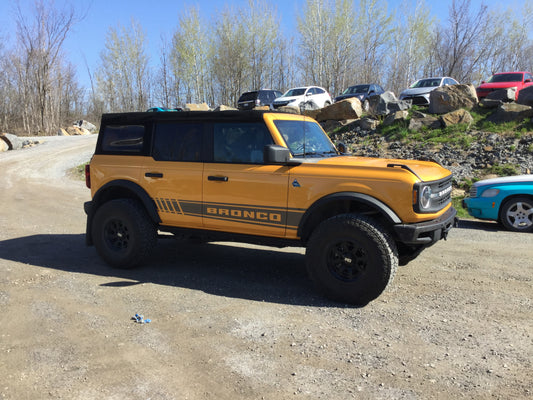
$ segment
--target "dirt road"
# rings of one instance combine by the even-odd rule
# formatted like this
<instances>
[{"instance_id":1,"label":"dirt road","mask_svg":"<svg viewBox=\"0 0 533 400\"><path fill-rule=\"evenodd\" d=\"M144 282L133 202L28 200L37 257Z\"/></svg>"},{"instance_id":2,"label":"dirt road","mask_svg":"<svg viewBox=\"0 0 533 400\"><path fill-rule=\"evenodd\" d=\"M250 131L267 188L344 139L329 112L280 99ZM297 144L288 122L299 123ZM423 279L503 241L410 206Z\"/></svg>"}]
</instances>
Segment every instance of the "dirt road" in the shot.
<instances>
[{"instance_id":1,"label":"dirt road","mask_svg":"<svg viewBox=\"0 0 533 400\"><path fill-rule=\"evenodd\" d=\"M161 240L152 264L133 271L112 270L84 242L85 218L82 203L90 198L84 183L65 177L65 170L90 158L96 137L57 137L31 149L0 153L0 397L7 399L450 399L533 399L533 306L532 302L533 235L501 231L495 224L471 221L452 231L448 240L439 242L406 267L400 268L391 289L363 309L328 302L315 293L305 274L303 249L278 249L232 244L195 244ZM152 320L147 324L136 324L131 318L137 312Z\"/></svg>"}]
</instances>

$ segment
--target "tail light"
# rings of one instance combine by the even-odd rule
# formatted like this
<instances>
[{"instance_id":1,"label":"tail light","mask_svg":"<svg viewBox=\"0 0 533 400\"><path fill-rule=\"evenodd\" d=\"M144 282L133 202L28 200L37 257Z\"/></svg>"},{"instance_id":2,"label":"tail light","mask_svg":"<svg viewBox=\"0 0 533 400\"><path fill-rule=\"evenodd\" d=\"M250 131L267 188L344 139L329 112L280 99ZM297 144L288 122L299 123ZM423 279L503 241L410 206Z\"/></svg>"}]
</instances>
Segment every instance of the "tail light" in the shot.
<instances>
[{"instance_id":1,"label":"tail light","mask_svg":"<svg viewBox=\"0 0 533 400\"><path fill-rule=\"evenodd\" d=\"M88 165L85 165L85 180L87 188L91 189L90 172L90 164L86 164Z\"/></svg>"}]
</instances>

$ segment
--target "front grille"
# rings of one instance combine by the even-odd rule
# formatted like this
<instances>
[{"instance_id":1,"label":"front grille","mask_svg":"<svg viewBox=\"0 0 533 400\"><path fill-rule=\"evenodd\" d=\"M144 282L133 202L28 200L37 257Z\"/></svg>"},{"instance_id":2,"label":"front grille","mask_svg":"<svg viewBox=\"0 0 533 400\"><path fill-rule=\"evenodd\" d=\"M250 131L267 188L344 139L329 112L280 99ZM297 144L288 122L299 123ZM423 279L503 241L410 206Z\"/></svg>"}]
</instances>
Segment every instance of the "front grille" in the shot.
<instances>
[{"instance_id":1,"label":"front grille","mask_svg":"<svg viewBox=\"0 0 533 400\"><path fill-rule=\"evenodd\" d=\"M431 206L436 208L441 209L448 204L451 200L452 177L450 175L449 177L431 184L432 192L436 196L432 199Z\"/></svg>"},{"instance_id":2,"label":"front grille","mask_svg":"<svg viewBox=\"0 0 533 400\"><path fill-rule=\"evenodd\" d=\"M283 107L281 106L286 106L289 102L290 101L286 101L282 102L279 102L273 103L273 107L276 108Z\"/></svg>"},{"instance_id":3,"label":"front grille","mask_svg":"<svg viewBox=\"0 0 533 400\"><path fill-rule=\"evenodd\" d=\"M431 196L429 206L423 209L418 202L414 207L415 212L422 213L433 213L441 210L451 202L452 182L452 177L451 175L447 177L436 181L419 183L415 184L415 189L420 197L422 189L428 185L431 189Z\"/></svg>"}]
</instances>

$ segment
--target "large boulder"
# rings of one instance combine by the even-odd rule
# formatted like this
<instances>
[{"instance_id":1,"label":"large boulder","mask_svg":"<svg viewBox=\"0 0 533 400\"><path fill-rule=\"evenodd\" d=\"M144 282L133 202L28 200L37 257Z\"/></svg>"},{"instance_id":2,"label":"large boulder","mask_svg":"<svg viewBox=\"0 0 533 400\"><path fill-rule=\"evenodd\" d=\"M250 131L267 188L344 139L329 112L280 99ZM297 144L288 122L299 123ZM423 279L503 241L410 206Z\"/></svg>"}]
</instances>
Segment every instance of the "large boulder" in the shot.
<instances>
[{"instance_id":1,"label":"large boulder","mask_svg":"<svg viewBox=\"0 0 533 400\"><path fill-rule=\"evenodd\" d=\"M204 102L205 103L197 104L191 103L187 103L184 108L184 111L210 111L210 109L208 105Z\"/></svg>"},{"instance_id":2,"label":"large boulder","mask_svg":"<svg viewBox=\"0 0 533 400\"><path fill-rule=\"evenodd\" d=\"M80 120L73 123L73 126L77 126L77 127L85 129L91 133L93 133L97 132L97 127L93 124L87 121L83 120Z\"/></svg>"},{"instance_id":3,"label":"large boulder","mask_svg":"<svg viewBox=\"0 0 533 400\"><path fill-rule=\"evenodd\" d=\"M277 111L282 112L293 114L300 114L300 109L299 107L291 106L282 106L277 109ZM320 110L315 110L316 113L320 112L318 111ZM309 114L308 116L310 116ZM312 118L314 118L313 116ZM306 114L307 116L307 113Z\"/></svg>"},{"instance_id":4,"label":"large boulder","mask_svg":"<svg viewBox=\"0 0 533 400\"><path fill-rule=\"evenodd\" d=\"M362 116L362 106L360 100L356 98L350 98L335 103L321 109L316 118L318 121L333 120L344 120L357 119Z\"/></svg>"},{"instance_id":5,"label":"large boulder","mask_svg":"<svg viewBox=\"0 0 533 400\"><path fill-rule=\"evenodd\" d=\"M4 152L9 150L9 146L8 146L7 142L2 139L2 136L0 136L0 152Z\"/></svg>"},{"instance_id":6,"label":"large boulder","mask_svg":"<svg viewBox=\"0 0 533 400\"><path fill-rule=\"evenodd\" d=\"M220 105L213 111L235 111L238 109L233 107L225 105Z\"/></svg>"},{"instance_id":7,"label":"large boulder","mask_svg":"<svg viewBox=\"0 0 533 400\"><path fill-rule=\"evenodd\" d=\"M369 113L378 116L383 115L387 115L398 111L407 110L411 107L411 102L397 99L394 93L390 91L388 91L379 95L368 97L369 107Z\"/></svg>"},{"instance_id":8,"label":"large boulder","mask_svg":"<svg viewBox=\"0 0 533 400\"><path fill-rule=\"evenodd\" d=\"M90 133L87 129L76 126L70 126L66 128L66 131L69 136L87 135L91 135L91 131Z\"/></svg>"},{"instance_id":9,"label":"large boulder","mask_svg":"<svg viewBox=\"0 0 533 400\"><path fill-rule=\"evenodd\" d=\"M463 108L467 109L471 109L478 103L478 99L475 88L472 84L459 84L457 85L451 85L440 87L430 92L430 103L428 111L431 114L443 114Z\"/></svg>"},{"instance_id":10,"label":"large boulder","mask_svg":"<svg viewBox=\"0 0 533 400\"><path fill-rule=\"evenodd\" d=\"M517 103L524 105L531 106L533 106L533 85L528 87L520 90L519 94L518 95Z\"/></svg>"},{"instance_id":11,"label":"large boulder","mask_svg":"<svg viewBox=\"0 0 533 400\"><path fill-rule=\"evenodd\" d=\"M524 119L533 117L533 108L529 106L521 104L513 103L505 103L500 105L495 113L492 114L486 119L490 122L497 123L501 123L513 121L519 121Z\"/></svg>"},{"instance_id":12,"label":"large boulder","mask_svg":"<svg viewBox=\"0 0 533 400\"><path fill-rule=\"evenodd\" d=\"M486 99L493 100L498 100L504 102L510 102L515 101L516 95L516 87L512 87L510 88L505 88L496 90L489 93L486 97Z\"/></svg>"},{"instance_id":13,"label":"large boulder","mask_svg":"<svg viewBox=\"0 0 533 400\"><path fill-rule=\"evenodd\" d=\"M466 124L470 125L474 120L470 113L464 109L460 109L445 114L440 116L440 119L444 127L447 127L458 124Z\"/></svg>"},{"instance_id":14,"label":"large boulder","mask_svg":"<svg viewBox=\"0 0 533 400\"><path fill-rule=\"evenodd\" d=\"M0 134L0 140L4 142L7 146L9 151L10 150L16 150L21 149L23 145L23 141L17 136L13 134L5 133L2 134Z\"/></svg>"},{"instance_id":15,"label":"large boulder","mask_svg":"<svg viewBox=\"0 0 533 400\"><path fill-rule=\"evenodd\" d=\"M391 114L387 115L383 121L383 126L388 126L393 124L399 121L405 121L408 117L409 114L407 110L402 110Z\"/></svg>"},{"instance_id":16,"label":"large boulder","mask_svg":"<svg viewBox=\"0 0 533 400\"><path fill-rule=\"evenodd\" d=\"M423 118L411 118L408 129L414 131L418 131L424 127L431 129L438 129L442 128L442 124L440 119L436 117L431 116L427 116Z\"/></svg>"}]
</instances>

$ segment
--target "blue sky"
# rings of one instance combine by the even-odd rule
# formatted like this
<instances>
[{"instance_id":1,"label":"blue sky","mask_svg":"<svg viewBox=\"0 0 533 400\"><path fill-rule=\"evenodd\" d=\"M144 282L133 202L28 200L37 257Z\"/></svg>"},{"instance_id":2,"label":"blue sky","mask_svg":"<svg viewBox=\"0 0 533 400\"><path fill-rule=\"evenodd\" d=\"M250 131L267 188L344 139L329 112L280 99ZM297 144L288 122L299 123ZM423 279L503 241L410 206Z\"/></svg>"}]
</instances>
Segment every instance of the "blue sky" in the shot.
<instances>
[{"instance_id":1,"label":"blue sky","mask_svg":"<svg viewBox=\"0 0 533 400\"><path fill-rule=\"evenodd\" d=\"M77 73L82 85L88 86L87 63L92 73L96 69L101 51L104 47L106 33L109 28L118 25L129 26L132 17L140 23L146 33L153 63L157 63L162 35L169 40L175 30L180 13L191 6L199 8L201 17L208 21L216 12L227 6L244 7L249 0L187 0L69 0L55 0L55 4L60 7L66 4L73 4L77 11L87 10L87 16L75 26L65 44L65 50L69 59L77 68ZM306 0L272 0L271 4L276 6L285 35L289 35L296 29L296 18ZM14 10L17 0L0 0L0 37L13 40L15 35ZM446 20L452 0L425 0L437 20ZM495 10L515 6L519 9L525 2L516 0L509 0L505 2L498 0L483 0L484 4ZM35 0L19 0L22 10L30 10ZM388 0L389 8L393 9L400 6L402 0ZM472 0L472 9L477 9L482 0Z\"/></svg>"}]
</instances>

